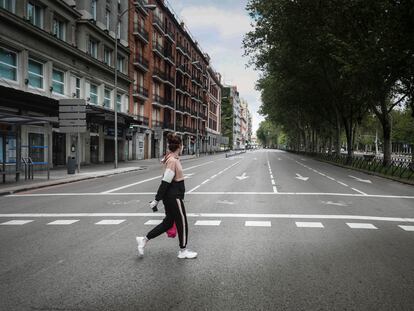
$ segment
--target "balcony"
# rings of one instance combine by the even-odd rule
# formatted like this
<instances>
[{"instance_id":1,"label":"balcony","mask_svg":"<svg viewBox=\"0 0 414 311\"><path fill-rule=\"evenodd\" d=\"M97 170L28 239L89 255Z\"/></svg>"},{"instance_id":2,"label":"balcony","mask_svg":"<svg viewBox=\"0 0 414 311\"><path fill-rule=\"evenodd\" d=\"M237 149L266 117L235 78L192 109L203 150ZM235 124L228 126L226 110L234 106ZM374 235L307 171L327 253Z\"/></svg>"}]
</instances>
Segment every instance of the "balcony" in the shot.
<instances>
[{"instance_id":1,"label":"balcony","mask_svg":"<svg viewBox=\"0 0 414 311\"><path fill-rule=\"evenodd\" d=\"M164 107L165 103L165 99L162 97L156 94L154 94L153 97L153 104L157 106Z\"/></svg>"},{"instance_id":2,"label":"balcony","mask_svg":"<svg viewBox=\"0 0 414 311\"><path fill-rule=\"evenodd\" d=\"M146 72L148 71L149 65L149 61L141 55L136 55L134 58L134 66L135 66Z\"/></svg>"},{"instance_id":3,"label":"balcony","mask_svg":"<svg viewBox=\"0 0 414 311\"><path fill-rule=\"evenodd\" d=\"M152 120L151 125L152 128L156 128L157 127L162 128L163 124L163 122L161 121L156 120Z\"/></svg>"},{"instance_id":4,"label":"balcony","mask_svg":"<svg viewBox=\"0 0 414 311\"><path fill-rule=\"evenodd\" d=\"M143 116L137 115L136 115L133 117L136 122L137 120L138 125L141 126L148 127L149 125L149 118Z\"/></svg>"},{"instance_id":5,"label":"balcony","mask_svg":"<svg viewBox=\"0 0 414 311\"><path fill-rule=\"evenodd\" d=\"M164 33L164 23L160 17L155 15L153 15L153 24L163 35Z\"/></svg>"},{"instance_id":6,"label":"balcony","mask_svg":"<svg viewBox=\"0 0 414 311\"><path fill-rule=\"evenodd\" d=\"M174 109L174 104L175 104L174 100L170 99L165 99L164 101L164 105L168 108Z\"/></svg>"},{"instance_id":7,"label":"balcony","mask_svg":"<svg viewBox=\"0 0 414 311\"><path fill-rule=\"evenodd\" d=\"M170 64L174 66L175 64L175 59L171 51L168 51L166 48L164 51L164 56L165 60L169 62Z\"/></svg>"},{"instance_id":8,"label":"balcony","mask_svg":"<svg viewBox=\"0 0 414 311\"><path fill-rule=\"evenodd\" d=\"M184 106L179 104L177 104L176 107L176 111L180 113L183 113L184 111Z\"/></svg>"},{"instance_id":9,"label":"balcony","mask_svg":"<svg viewBox=\"0 0 414 311\"><path fill-rule=\"evenodd\" d=\"M181 73L183 76L184 74L185 76L186 72L183 66L182 65L178 65L180 66L177 66L176 71L177 69L177 72Z\"/></svg>"},{"instance_id":10,"label":"balcony","mask_svg":"<svg viewBox=\"0 0 414 311\"><path fill-rule=\"evenodd\" d=\"M160 57L164 59L164 47L156 41L153 41L152 45L153 51L159 55Z\"/></svg>"},{"instance_id":11,"label":"balcony","mask_svg":"<svg viewBox=\"0 0 414 311\"><path fill-rule=\"evenodd\" d=\"M185 131L183 126L179 125L176 125L176 131L181 133L185 133L183 132Z\"/></svg>"},{"instance_id":12,"label":"balcony","mask_svg":"<svg viewBox=\"0 0 414 311\"><path fill-rule=\"evenodd\" d=\"M148 0L135 0L134 2L138 4L138 8L143 14L148 15L148 12L147 9L143 6L148 5Z\"/></svg>"},{"instance_id":13,"label":"balcony","mask_svg":"<svg viewBox=\"0 0 414 311\"><path fill-rule=\"evenodd\" d=\"M143 100L147 100L148 98L148 89L145 88L141 86L135 85L134 84L134 88L133 95L135 97L137 97Z\"/></svg>"},{"instance_id":14,"label":"balcony","mask_svg":"<svg viewBox=\"0 0 414 311\"><path fill-rule=\"evenodd\" d=\"M165 30L165 37L169 39L172 43L175 43L175 35L174 33L171 29L167 28Z\"/></svg>"},{"instance_id":15,"label":"balcony","mask_svg":"<svg viewBox=\"0 0 414 311\"><path fill-rule=\"evenodd\" d=\"M174 88L175 86L175 79L173 75L165 75L165 82L169 84L170 86Z\"/></svg>"},{"instance_id":16,"label":"balcony","mask_svg":"<svg viewBox=\"0 0 414 311\"><path fill-rule=\"evenodd\" d=\"M187 49L181 44L179 43L176 44L176 49L182 53L184 55L188 57L189 57Z\"/></svg>"},{"instance_id":17,"label":"balcony","mask_svg":"<svg viewBox=\"0 0 414 311\"><path fill-rule=\"evenodd\" d=\"M191 108L186 106L183 107L184 114L192 115L191 114Z\"/></svg>"},{"instance_id":18,"label":"balcony","mask_svg":"<svg viewBox=\"0 0 414 311\"><path fill-rule=\"evenodd\" d=\"M164 121L163 124L163 128L165 129L174 130L174 124L172 122L168 121Z\"/></svg>"},{"instance_id":19,"label":"balcony","mask_svg":"<svg viewBox=\"0 0 414 311\"><path fill-rule=\"evenodd\" d=\"M158 68L155 67L153 70L153 71L152 75L154 79L160 81L161 83L165 83L165 73Z\"/></svg>"},{"instance_id":20,"label":"balcony","mask_svg":"<svg viewBox=\"0 0 414 311\"><path fill-rule=\"evenodd\" d=\"M148 44L149 40L149 34L142 26L137 23L134 24L134 29L133 34L139 38L145 43Z\"/></svg>"},{"instance_id":21,"label":"balcony","mask_svg":"<svg viewBox=\"0 0 414 311\"><path fill-rule=\"evenodd\" d=\"M196 77L192 77L192 82L199 86L201 88L203 87L202 83L200 79Z\"/></svg>"}]
</instances>

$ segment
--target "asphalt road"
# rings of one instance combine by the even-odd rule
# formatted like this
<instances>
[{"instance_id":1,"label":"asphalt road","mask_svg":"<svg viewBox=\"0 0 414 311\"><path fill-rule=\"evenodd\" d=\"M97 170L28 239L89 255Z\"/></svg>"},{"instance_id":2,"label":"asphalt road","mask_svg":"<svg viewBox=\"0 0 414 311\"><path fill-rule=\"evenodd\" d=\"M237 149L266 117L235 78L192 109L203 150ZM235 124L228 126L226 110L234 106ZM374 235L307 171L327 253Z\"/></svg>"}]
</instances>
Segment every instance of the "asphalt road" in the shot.
<instances>
[{"instance_id":1,"label":"asphalt road","mask_svg":"<svg viewBox=\"0 0 414 311\"><path fill-rule=\"evenodd\" d=\"M334 166L307 158L278 151L266 150L251 152L226 159L223 154L183 162L186 176L186 206L190 225L189 246L200 254L196 260L177 260L178 240L162 236L148 244L144 258L137 258L135 236L144 236L154 225L145 224L163 219L162 206L159 213L152 213L148 206L160 182L161 167L147 170L52 187L0 198L0 310L414 310L414 187ZM103 221L112 221L108 225L97 224Z\"/></svg>"}]
</instances>

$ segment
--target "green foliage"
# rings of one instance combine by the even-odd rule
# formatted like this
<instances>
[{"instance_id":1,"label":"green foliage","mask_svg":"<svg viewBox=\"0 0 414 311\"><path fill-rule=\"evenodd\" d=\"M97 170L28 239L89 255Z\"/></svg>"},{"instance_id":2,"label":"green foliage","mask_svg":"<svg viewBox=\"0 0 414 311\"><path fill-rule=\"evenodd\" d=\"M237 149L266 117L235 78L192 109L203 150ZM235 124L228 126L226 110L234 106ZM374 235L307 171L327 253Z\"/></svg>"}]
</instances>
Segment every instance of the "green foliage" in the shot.
<instances>
[{"instance_id":1,"label":"green foliage","mask_svg":"<svg viewBox=\"0 0 414 311\"><path fill-rule=\"evenodd\" d=\"M228 96L230 94L224 95L225 93L224 91L221 105L221 131L223 136L228 137L229 137L229 146L232 147L233 145L233 108L231 104L230 99Z\"/></svg>"},{"instance_id":2,"label":"green foliage","mask_svg":"<svg viewBox=\"0 0 414 311\"><path fill-rule=\"evenodd\" d=\"M414 86L413 82L414 44L414 15L413 2L409 0L328 0L324 1L316 0L299 1L285 0L250 0L247 9L255 24L254 30L246 34L244 41L245 54L250 56L250 64L263 73L257 85L262 97L261 113L276 126L280 126L287 135L286 141L296 149L316 150L320 144L326 144L336 141L338 151L342 133L345 133L350 158L355 141L370 143L369 134L357 136L358 132L372 120L366 116L375 115L381 126L385 152L384 161L389 161L391 140L392 110L405 101L411 108Z\"/></svg>"}]
</instances>

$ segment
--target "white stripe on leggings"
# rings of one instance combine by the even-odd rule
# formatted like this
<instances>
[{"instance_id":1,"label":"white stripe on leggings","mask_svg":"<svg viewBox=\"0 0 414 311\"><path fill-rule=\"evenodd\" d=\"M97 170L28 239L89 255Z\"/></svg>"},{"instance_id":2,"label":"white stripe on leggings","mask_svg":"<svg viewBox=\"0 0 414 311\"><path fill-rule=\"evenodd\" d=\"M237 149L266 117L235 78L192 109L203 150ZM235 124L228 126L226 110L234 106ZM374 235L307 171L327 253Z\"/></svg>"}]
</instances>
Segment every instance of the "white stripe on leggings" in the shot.
<instances>
[{"instance_id":1,"label":"white stripe on leggings","mask_svg":"<svg viewBox=\"0 0 414 311\"><path fill-rule=\"evenodd\" d=\"M177 200L177 204L179 208L182 220L183 231L182 235L183 233L183 244L185 247L187 243L186 238L186 228L185 219L182 209L180 199L175 199Z\"/></svg>"}]
</instances>

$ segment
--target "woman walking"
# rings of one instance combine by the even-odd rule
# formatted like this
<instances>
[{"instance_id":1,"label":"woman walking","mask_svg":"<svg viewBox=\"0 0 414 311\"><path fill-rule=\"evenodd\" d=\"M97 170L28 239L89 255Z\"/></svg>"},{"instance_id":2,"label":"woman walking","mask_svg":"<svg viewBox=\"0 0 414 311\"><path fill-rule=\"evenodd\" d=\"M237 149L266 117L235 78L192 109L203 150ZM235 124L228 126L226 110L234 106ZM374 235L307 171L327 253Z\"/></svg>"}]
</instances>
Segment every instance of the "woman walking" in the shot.
<instances>
[{"instance_id":1,"label":"woman walking","mask_svg":"<svg viewBox=\"0 0 414 311\"><path fill-rule=\"evenodd\" d=\"M197 253L187 249L188 225L185 209L183 201L185 192L184 177L179 157L182 154L183 146L181 138L174 134L169 133L167 137L168 147L169 151L161 162L164 164L164 172L162 180L154 200L150 203L150 207L157 212L157 206L160 200L162 200L165 208L165 212L166 216L160 224L154 228L144 237L136 237L138 248L138 252L141 257L144 255L144 249L149 240L153 239L169 230L175 224L177 229L180 249L178 253L178 258L183 259L187 258L190 259L197 257Z\"/></svg>"}]
</instances>

